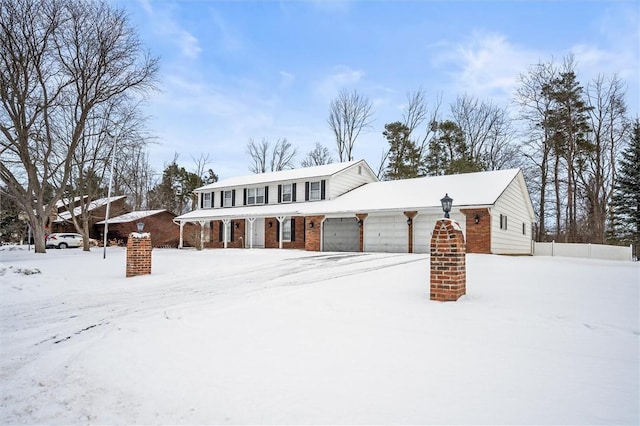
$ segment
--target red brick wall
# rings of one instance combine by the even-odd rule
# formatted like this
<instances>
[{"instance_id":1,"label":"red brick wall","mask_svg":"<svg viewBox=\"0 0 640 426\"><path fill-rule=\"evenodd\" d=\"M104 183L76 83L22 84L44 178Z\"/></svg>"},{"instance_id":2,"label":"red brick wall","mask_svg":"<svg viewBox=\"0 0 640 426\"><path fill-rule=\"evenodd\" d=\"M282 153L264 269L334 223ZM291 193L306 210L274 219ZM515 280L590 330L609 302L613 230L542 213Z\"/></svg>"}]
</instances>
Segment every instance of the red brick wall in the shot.
<instances>
[{"instance_id":1,"label":"red brick wall","mask_svg":"<svg viewBox=\"0 0 640 426\"><path fill-rule=\"evenodd\" d=\"M320 251L321 247L321 225L325 215L321 215L317 216L306 216L306 223L308 224L313 221L315 227L311 228L307 225L305 229L306 229L306 237L305 242L304 249L308 251Z\"/></svg>"},{"instance_id":2,"label":"red brick wall","mask_svg":"<svg viewBox=\"0 0 640 426\"><path fill-rule=\"evenodd\" d=\"M143 237L134 237L130 235L128 237L126 257L126 277L142 275L151 273L151 267L152 249L151 238L147 236Z\"/></svg>"},{"instance_id":3,"label":"red brick wall","mask_svg":"<svg viewBox=\"0 0 640 426\"><path fill-rule=\"evenodd\" d=\"M308 221L303 216L296 216L292 218L295 220L295 241L283 241L282 247L289 249L305 249L305 229L308 225ZM279 248L278 233L278 220L274 217L265 218L265 248ZM288 216L285 220L292 220ZM271 223L271 228L269 225Z\"/></svg>"},{"instance_id":4,"label":"red brick wall","mask_svg":"<svg viewBox=\"0 0 640 426\"><path fill-rule=\"evenodd\" d=\"M449 219L441 219L436 222L430 243L430 299L438 301L456 301L466 293L466 268L465 245L463 234L455 222Z\"/></svg>"},{"instance_id":5,"label":"red brick wall","mask_svg":"<svg viewBox=\"0 0 640 426\"><path fill-rule=\"evenodd\" d=\"M231 225L233 228L233 239L227 242L227 248L244 248L247 244L245 240L245 233L246 221L243 219L236 219L231 221ZM223 224L222 220L216 220L211 222L210 235L210 241L206 241L206 235L204 246L206 248L224 248L224 242L220 241L220 230ZM228 237L231 238L230 234ZM198 229L199 231L199 224Z\"/></svg>"},{"instance_id":6,"label":"red brick wall","mask_svg":"<svg viewBox=\"0 0 640 426\"><path fill-rule=\"evenodd\" d=\"M476 253L491 254L491 220L488 209L484 209L461 209L461 211L466 217L466 251L469 253ZM475 224L475 218L477 214L479 218L479 223Z\"/></svg>"},{"instance_id":7,"label":"red brick wall","mask_svg":"<svg viewBox=\"0 0 640 426\"><path fill-rule=\"evenodd\" d=\"M110 223L108 226L109 239L117 239L126 244L130 233L137 232L137 223L141 222L145 224L143 232L151 234L151 242L153 247L177 247L179 242L180 227L173 222L175 215L166 211L154 215L145 217L139 220L123 223ZM183 236L186 242L188 236L194 233L194 227L199 234L199 226L191 224L186 224L183 231ZM104 229L104 225L96 225L100 240L101 242Z\"/></svg>"}]
</instances>

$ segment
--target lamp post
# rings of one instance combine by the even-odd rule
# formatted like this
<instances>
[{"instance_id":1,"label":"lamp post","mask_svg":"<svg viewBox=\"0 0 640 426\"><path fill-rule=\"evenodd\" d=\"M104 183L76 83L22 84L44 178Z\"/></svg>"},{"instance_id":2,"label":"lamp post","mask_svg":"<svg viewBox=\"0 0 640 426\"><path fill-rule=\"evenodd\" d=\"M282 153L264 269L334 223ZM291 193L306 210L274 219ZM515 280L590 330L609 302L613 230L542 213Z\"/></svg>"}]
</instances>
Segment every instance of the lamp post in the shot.
<instances>
[{"instance_id":1,"label":"lamp post","mask_svg":"<svg viewBox=\"0 0 640 426\"><path fill-rule=\"evenodd\" d=\"M445 214L444 217L446 218L450 218L449 212L451 211L452 203L453 199L446 193L444 197L440 200L441 202L442 208Z\"/></svg>"}]
</instances>

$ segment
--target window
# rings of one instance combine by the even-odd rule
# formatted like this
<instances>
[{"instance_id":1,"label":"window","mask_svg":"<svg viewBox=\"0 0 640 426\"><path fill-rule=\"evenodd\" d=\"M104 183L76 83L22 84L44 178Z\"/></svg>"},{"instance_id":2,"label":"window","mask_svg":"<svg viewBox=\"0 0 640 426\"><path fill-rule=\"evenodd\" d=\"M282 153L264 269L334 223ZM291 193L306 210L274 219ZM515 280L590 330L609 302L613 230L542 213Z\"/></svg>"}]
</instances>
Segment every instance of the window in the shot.
<instances>
[{"instance_id":1,"label":"window","mask_svg":"<svg viewBox=\"0 0 640 426\"><path fill-rule=\"evenodd\" d=\"M232 221L228 221L226 224L222 221L220 221L218 231L219 231L218 236L218 241L220 242L224 242L225 240L225 234L226 236L226 242L231 242L234 240L233 236L233 232Z\"/></svg>"},{"instance_id":2,"label":"window","mask_svg":"<svg viewBox=\"0 0 640 426\"><path fill-rule=\"evenodd\" d=\"M283 237L282 237L284 242L290 242L291 240L292 229L291 224L291 220L285 220L283 223Z\"/></svg>"},{"instance_id":3,"label":"window","mask_svg":"<svg viewBox=\"0 0 640 426\"><path fill-rule=\"evenodd\" d=\"M500 214L500 229L507 230L507 216L502 214Z\"/></svg>"},{"instance_id":4,"label":"window","mask_svg":"<svg viewBox=\"0 0 640 426\"><path fill-rule=\"evenodd\" d=\"M203 208L211 208L212 206L211 202L212 198L211 197L211 193L203 193Z\"/></svg>"},{"instance_id":5,"label":"window","mask_svg":"<svg viewBox=\"0 0 640 426\"><path fill-rule=\"evenodd\" d=\"M230 207L232 206L232 202L233 194L231 190L227 191L224 191L223 194L223 201L222 206L225 207Z\"/></svg>"},{"instance_id":6,"label":"window","mask_svg":"<svg viewBox=\"0 0 640 426\"><path fill-rule=\"evenodd\" d=\"M317 182L310 182L310 187L309 200L320 200L321 198L321 185L319 181L315 181Z\"/></svg>"},{"instance_id":7,"label":"window","mask_svg":"<svg viewBox=\"0 0 640 426\"><path fill-rule=\"evenodd\" d=\"M523 235L526 235L526 225L524 222L522 225L522 231Z\"/></svg>"},{"instance_id":8,"label":"window","mask_svg":"<svg viewBox=\"0 0 640 426\"><path fill-rule=\"evenodd\" d=\"M292 185L290 184L284 184L286 185L282 185L282 195L281 202L291 202L292 200Z\"/></svg>"},{"instance_id":9,"label":"window","mask_svg":"<svg viewBox=\"0 0 640 426\"><path fill-rule=\"evenodd\" d=\"M265 204L265 196L264 198L265 190L264 186L259 188L251 188L247 190L247 205Z\"/></svg>"}]
</instances>

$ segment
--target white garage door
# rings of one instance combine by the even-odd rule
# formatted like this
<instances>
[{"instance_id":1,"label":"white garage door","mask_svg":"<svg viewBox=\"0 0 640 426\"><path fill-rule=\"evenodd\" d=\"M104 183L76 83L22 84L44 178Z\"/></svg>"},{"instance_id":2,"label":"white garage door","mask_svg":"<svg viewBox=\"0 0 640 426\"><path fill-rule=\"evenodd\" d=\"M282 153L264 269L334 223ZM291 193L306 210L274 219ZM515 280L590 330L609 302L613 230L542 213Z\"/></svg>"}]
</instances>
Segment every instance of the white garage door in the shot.
<instances>
[{"instance_id":1,"label":"white garage door","mask_svg":"<svg viewBox=\"0 0 640 426\"><path fill-rule=\"evenodd\" d=\"M364 251L371 252L387 252L406 253L408 250L408 228L406 215L400 214L385 216L370 216L365 220L364 243Z\"/></svg>"},{"instance_id":2,"label":"white garage door","mask_svg":"<svg viewBox=\"0 0 640 426\"><path fill-rule=\"evenodd\" d=\"M359 229L356 218L332 218L326 219L323 223L323 251L355 252L359 251Z\"/></svg>"},{"instance_id":3,"label":"white garage door","mask_svg":"<svg viewBox=\"0 0 640 426\"><path fill-rule=\"evenodd\" d=\"M414 220L414 253L430 253L430 242L433 230L436 222L443 217L442 213L431 215L423 213L419 213ZM464 233L465 231L465 216L461 213L455 213L450 216L459 223Z\"/></svg>"}]
</instances>

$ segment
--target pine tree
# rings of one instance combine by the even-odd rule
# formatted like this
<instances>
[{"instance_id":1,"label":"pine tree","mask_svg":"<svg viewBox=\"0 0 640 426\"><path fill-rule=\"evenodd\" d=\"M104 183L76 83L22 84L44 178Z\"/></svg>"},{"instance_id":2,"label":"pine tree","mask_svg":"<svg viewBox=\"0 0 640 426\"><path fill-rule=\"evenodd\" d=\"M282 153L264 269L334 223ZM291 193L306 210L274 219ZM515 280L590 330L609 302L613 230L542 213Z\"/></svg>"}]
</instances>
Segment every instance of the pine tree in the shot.
<instances>
[{"instance_id":1,"label":"pine tree","mask_svg":"<svg viewBox=\"0 0 640 426\"><path fill-rule=\"evenodd\" d=\"M633 124L630 140L627 149L623 152L615 191L612 203L613 211L613 226L616 239L626 244L633 244L637 253L637 248L640 243L640 119L636 118Z\"/></svg>"},{"instance_id":2,"label":"pine tree","mask_svg":"<svg viewBox=\"0 0 640 426\"><path fill-rule=\"evenodd\" d=\"M433 176L475 172L484 170L483 164L481 158L471 159L470 149L465 140L463 132L457 124L451 121L447 120L436 124L437 136L432 139L429 144L425 167L428 175Z\"/></svg>"},{"instance_id":3,"label":"pine tree","mask_svg":"<svg viewBox=\"0 0 640 426\"><path fill-rule=\"evenodd\" d=\"M385 124L385 130L383 134L388 141L390 146L389 151L389 159L384 176L385 180L395 180L413 178L418 177L424 174L420 158L420 153L415 144L410 138L411 133L408 127L400 122Z\"/></svg>"}]
</instances>

